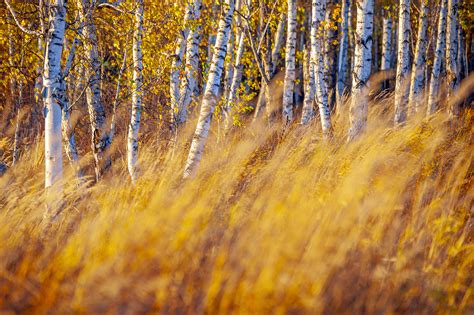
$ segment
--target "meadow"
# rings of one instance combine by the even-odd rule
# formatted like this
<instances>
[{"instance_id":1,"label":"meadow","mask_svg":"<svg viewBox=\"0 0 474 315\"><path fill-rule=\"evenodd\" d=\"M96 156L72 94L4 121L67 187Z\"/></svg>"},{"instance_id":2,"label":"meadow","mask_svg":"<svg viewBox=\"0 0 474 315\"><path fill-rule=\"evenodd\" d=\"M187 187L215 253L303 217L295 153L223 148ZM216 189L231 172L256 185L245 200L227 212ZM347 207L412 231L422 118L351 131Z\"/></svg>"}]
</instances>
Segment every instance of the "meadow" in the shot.
<instances>
[{"instance_id":1,"label":"meadow","mask_svg":"<svg viewBox=\"0 0 474 315\"><path fill-rule=\"evenodd\" d=\"M123 155L117 147L112 168L100 183L77 180L71 167L65 175L63 202L54 214L45 211L50 195L44 193L44 145L40 140L25 150L17 166L8 170L0 179L0 309L2 314L26 313L39 314L101 313L224 314L339 314L343 313L386 314L468 314L474 312L473 285L474 252L473 171L473 111L467 109L455 128L444 111L429 117L414 117L403 127L391 127L393 97L387 97L371 101L368 129L357 141L346 143L348 108L341 108L333 118L334 136L324 141L317 118L310 126L295 125L282 134L280 124L253 123L236 129L225 138L214 125L197 177L183 181L182 172L196 120L189 121L173 145L154 134L145 134L140 151L140 176L135 186L131 184Z\"/></svg>"}]
</instances>

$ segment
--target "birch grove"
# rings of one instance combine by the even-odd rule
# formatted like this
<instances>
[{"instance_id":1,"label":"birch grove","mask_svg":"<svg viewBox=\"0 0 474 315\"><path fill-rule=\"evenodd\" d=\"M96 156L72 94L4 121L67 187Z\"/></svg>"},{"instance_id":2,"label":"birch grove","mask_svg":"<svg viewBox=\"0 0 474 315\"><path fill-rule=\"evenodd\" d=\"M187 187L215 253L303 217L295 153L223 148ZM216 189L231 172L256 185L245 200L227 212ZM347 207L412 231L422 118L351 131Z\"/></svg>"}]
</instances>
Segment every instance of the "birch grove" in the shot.
<instances>
[{"instance_id":1,"label":"birch grove","mask_svg":"<svg viewBox=\"0 0 474 315\"><path fill-rule=\"evenodd\" d=\"M283 127L278 136L281 141L295 129L314 134L328 149L341 133L349 143L364 136L366 129L382 124L368 117L389 114L393 123L384 123L385 128L402 131L418 123L416 119L406 120L411 116L443 115L456 122L470 109L470 76L473 56L470 18L466 4L457 0L443 0L438 3L404 0L377 3L373 0L250 1L244 0L188 0L164 5L149 0L113 1L76 0L68 5L67 0L28 2L5 0L0 10L6 16L0 29L5 45L1 72L5 77L0 91L7 101L0 105L4 122L0 144L0 165L17 168L31 152L31 144L44 135L45 187L50 187L63 178L63 151L66 157L66 171L93 185L101 182L109 171L113 174L125 167L134 185L150 170L147 162L147 150L156 152L156 165L163 166L179 154L188 153L182 160L183 178L190 179L196 175L207 143L211 142L212 152L239 140L243 131L263 140L262 133ZM45 124L38 123L43 109ZM211 123L214 115L218 118L216 127ZM225 151L223 160L234 153Z\"/></svg>"}]
</instances>

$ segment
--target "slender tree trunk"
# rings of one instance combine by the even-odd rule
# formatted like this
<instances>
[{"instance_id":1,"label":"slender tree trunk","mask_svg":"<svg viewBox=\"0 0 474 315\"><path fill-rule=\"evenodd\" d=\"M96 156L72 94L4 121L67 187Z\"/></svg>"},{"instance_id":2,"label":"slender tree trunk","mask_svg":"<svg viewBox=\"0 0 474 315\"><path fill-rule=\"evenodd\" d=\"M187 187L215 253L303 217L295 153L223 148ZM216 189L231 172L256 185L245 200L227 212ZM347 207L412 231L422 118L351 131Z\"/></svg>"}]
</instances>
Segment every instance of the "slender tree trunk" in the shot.
<instances>
[{"instance_id":1,"label":"slender tree trunk","mask_svg":"<svg viewBox=\"0 0 474 315\"><path fill-rule=\"evenodd\" d=\"M231 28L228 41L228 51L226 55L225 69L224 73L223 96L224 103L225 102L227 102L229 96L230 86L232 81L234 68L235 48L235 32L233 28Z\"/></svg>"},{"instance_id":2,"label":"slender tree trunk","mask_svg":"<svg viewBox=\"0 0 474 315\"><path fill-rule=\"evenodd\" d=\"M406 108L409 92L410 49L410 0L400 0L399 7L399 17L398 40L398 49L397 68L395 92L395 112L394 121L395 125L402 124L406 121Z\"/></svg>"},{"instance_id":3,"label":"slender tree trunk","mask_svg":"<svg viewBox=\"0 0 474 315\"><path fill-rule=\"evenodd\" d=\"M40 134L41 127L39 126L42 124L37 124L37 120L41 114L42 105L42 97L41 93L43 86L43 80L42 76L43 68L43 60L40 58L38 58L36 70L36 75L34 89L35 105L31 119L31 123L36 126L33 130ZM38 54L40 56L44 56L44 47L43 38L39 35L37 40Z\"/></svg>"},{"instance_id":4,"label":"slender tree trunk","mask_svg":"<svg viewBox=\"0 0 474 315\"><path fill-rule=\"evenodd\" d=\"M230 84L230 88L227 101L224 107L225 123L224 129L226 134L229 131L233 123L233 117L232 112L237 100L237 93L241 82L243 65L242 63L242 59L245 48L245 33L242 29L243 27L240 15L237 14L236 22L237 36L237 52L235 58L235 62L233 72L233 76ZM236 6L236 10L241 11L242 7L241 0L237 0Z\"/></svg>"},{"instance_id":5,"label":"slender tree trunk","mask_svg":"<svg viewBox=\"0 0 474 315\"><path fill-rule=\"evenodd\" d=\"M59 193L63 190L60 185L55 185L62 177L62 156L61 133L61 110L60 103L56 92L59 88L61 73L61 59L65 29L65 22L67 6L67 0L55 0L50 8L50 27L46 41L46 50L44 62L43 86L44 84L43 98L45 106L45 187L48 188L54 185L57 192Z\"/></svg>"},{"instance_id":6,"label":"slender tree trunk","mask_svg":"<svg viewBox=\"0 0 474 315\"><path fill-rule=\"evenodd\" d=\"M15 121L14 138L13 152L12 165L14 166L18 160L19 158L19 153L20 149L19 147L20 143L20 139L21 109L23 101L23 83L21 80L18 85L18 98L16 101L15 99L16 115Z\"/></svg>"},{"instance_id":7,"label":"slender tree trunk","mask_svg":"<svg viewBox=\"0 0 474 315\"><path fill-rule=\"evenodd\" d=\"M350 114L350 127L348 137L348 141L354 140L365 130L367 122L368 104L367 87L366 87L371 71L372 47L373 20L374 4L374 0L357 0L357 21L354 60L354 68L352 86L352 94Z\"/></svg>"},{"instance_id":8,"label":"slender tree trunk","mask_svg":"<svg viewBox=\"0 0 474 315\"><path fill-rule=\"evenodd\" d=\"M448 0L447 32L446 59L446 65L448 89L448 98L452 97L455 91L458 89L460 81L460 66L458 61L459 31L458 10L459 0ZM460 109L458 105L448 108L450 117L457 117L460 113Z\"/></svg>"},{"instance_id":9,"label":"slender tree trunk","mask_svg":"<svg viewBox=\"0 0 474 315\"><path fill-rule=\"evenodd\" d=\"M71 166L73 167L76 172L76 176L80 178L83 175L78 163L79 158L76 143L74 131L70 118L71 114L71 106L67 94L66 82L63 76L61 76L59 90L58 95L58 99L61 105L62 111L62 118L61 122L62 128L62 136L64 140L64 147L66 155L67 156Z\"/></svg>"},{"instance_id":10,"label":"slender tree trunk","mask_svg":"<svg viewBox=\"0 0 474 315\"><path fill-rule=\"evenodd\" d=\"M391 42L392 42L391 56L391 60L390 64L391 64L390 68L392 69L396 67L397 66L398 48L398 20L392 20L392 26L393 30Z\"/></svg>"},{"instance_id":11,"label":"slender tree trunk","mask_svg":"<svg viewBox=\"0 0 474 315\"><path fill-rule=\"evenodd\" d=\"M325 28L324 53L324 75L325 83L328 95L328 105L331 111L333 110L336 102L336 87L337 79L336 81L337 67L337 48L338 32L336 28L331 25L336 23L332 16L336 0L329 0L329 6L327 6L325 14L326 16L325 20L327 24Z\"/></svg>"},{"instance_id":12,"label":"slender tree trunk","mask_svg":"<svg viewBox=\"0 0 474 315\"><path fill-rule=\"evenodd\" d=\"M106 124L106 117L101 98L101 63L99 57L97 36L95 23L93 19L93 14L94 6L90 0L82 0L78 1L80 7L79 10L80 17L84 26L83 32L84 38L84 42L85 58L89 65L86 69L86 75L89 79L86 91L86 97L91 126L91 134L92 150L95 162L95 172L97 181L101 178L105 170L109 168L111 164L111 160L107 153L110 143L110 139Z\"/></svg>"},{"instance_id":13,"label":"slender tree trunk","mask_svg":"<svg viewBox=\"0 0 474 315\"><path fill-rule=\"evenodd\" d=\"M174 54L171 66L170 85L170 92L171 102L170 106L171 110L171 126L174 130L181 122L179 116L180 109L179 104L181 95L180 94L180 74L182 70L182 63L187 43L187 39L190 31L189 26L189 21L192 17L194 8L192 3L188 2L184 18L183 27L177 39L175 54Z\"/></svg>"},{"instance_id":14,"label":"slender tree trunk","mask_svg":"<svg viewBox=\"0 0 474 315\"><path fill-rule=\"evenodd\" d=\"M386 71L391 69L392 52L392 17L390 16L390 12L384 11L383 26L382 47L382 51L381 70ZM389 87L389 83L387 80L383 82L382 87L386 91Z\"/></svg>"},{"instance_id":15,"label":"slender tree trunk","mask_svg":"<svg viewBox=\"0 0 474 315\"><path fill-rule=\"evenodd\" d=\"M285 29L287 22L287 17L285 13L281 13L276 32L274 37L274 41L273 48L271 52L271 69L264 69L266 73L270 71L270 76L267 78L269 82L273 78L277 71L277 67L279 60L281 47L282 47L285 41ZM254 115L253 121L255 121L260 117L264 110L267 110L267 119L269 114L270 114L266 105L271 100L269 89L267 85L266 81L263 77L261 81L260 93L258 97L257 104Z\"/></svg>"},{"instance_id":16,"label":"slender tree trunk","mask_svg":"<svg viewBox=\"0 0 474 315\"><path fill-rule=\"evenodd\" d=\"M189 153L184 172L184 179L194 175L200 162L209 131L213 113L216 105L225 58L227 50L226 46L232 22L234 10L234 0L225 0L223 10L223 14L220 20L217 35L216 43L208 78L201 107L200 115Z\"/></svg>"},{"instance_id":17,"label":"slender tree trunk","mask_svg":"<svg viewBox=\"0 0 474 315\"><path fill-rule=\"evenodd\" d=\"M137 163L138 157L138 135L140 123L140 119L142 108L143 84L143 77L142 72L143 68L142 45L143 22L144 8L144 0L136 0L135 23L135 28L133 38L133 81L132 108L131 121L129 125L128 134L127 151L128 169L133 183L135 183L138 177Z\"/></svg>"},{"instance_id":18,"label":"slender tree trunk","mask_svg":"<svg viewBox=\"0 0 474 315\"><path fill-rule=\"evenodd\" d=\"M430 83L429 89L428 100L427 114L430 115L436 112L438 108L439 98L439 93L441 70L442 61L445 55L446 41L446 27L447 5L447 0L441 0L441 6L439 14L438 28L438 32L435 51Z\"/></svg>"},{"instance_id":19,"label":"slender tree trunk","mask_svg":"<svg viewBox=\"0 0 474 315\"><path fill-rule=\"evenodd\" d=\"M310 67L312 67L314 72L316 90L315 91L316 101L319 111L323 135L328 136L331 131L330 110L328 102L328 96L326 82L324 75L324 67L323 40L322 33L317 33L321 28L321 24L325 17L326 9L326 0L312 0L312 9L311 40L311 63Z\"/></svg>"},{"instance_id":20,"label":"slender tree trunk","mask_svg":"<svg viewBox=\"0 0 474 315\"><path fill-rule=\"evenodd\" d=\"M76 48L79 43L79 39L77 36L73 42L69 51L69 55L63 70L61 73L58 94L58 99L60 103L60 107L62 108L62 134L64 142L64 149L71 165L74 169L78 178L82 178L83 174L78 163L79 158L76 143L74 129L70 120L71 112L71 104L70 106L67 90L67 86L66 77L68 77L75 57ZM81 25L78 33L81 33L83 25Z\"/></svg>"},{"instance_id":21,"label":"slender tree trunk","mask_svg":"<svg viewBox=\"0 0 474 315\"><path fill-rule=\"evenodd\" d=\"M122 84L122 80L123 74L125 71L127 64L127 48L125 48L123 57L122 64L119 74L118 73L117 84L115 93L114 102L112 108L112 116L111 120L109 138L110 136L110 141L112 142L114 138L116 129L116 119L117 109L120 102L120 96Z\"/></svg>"},{"instance_id":22,"label":"slender tree trunk","mask_svg":"<svg viewBox=\"0 0 474 315\"><path fill-rule=\"evenodd\" d=\"M422 94L424 93L425 83L426 54L428 43L427 31L428 27L428 21L429 5L427 0L422 0L421 3L421 16L420 14L418 33L414 61L412 68L410 92L408 102L410 110L409 114L413 115L419 112L422 101Z\"/></svg>"},{"instance_id":23,"label":"slender tree trunk","mask_svg":"<svg viewBox=\"0 0 474 315\"><path fill-rule=\"evenodd\" d=\"M279 59L281 47L282 47L285 40L285 29L287 17L285 13L283 11L280 16L280 20L279 20L276 33L275 32L274 43L273 48L271 54L271 61L272 65L271 70L271 76L273 77L275 74Z\"/></svg>"},{"instance_id":24,"label":"slender tree trunk","mask_svg":"<svg viewBox=\"0 0 474 315\"><path fill-rule=\"evenodd\" d=\"M215 45L216 41L216 36L213 29L211 31L208 37L207 56L207 63L205 64L209 65L211 63L213 55L213 49ZM212 0L211 18L214 20L218 16L219 8L220 7L218 1L214 0Z\"/></svg>"},{"instance_id":25,"label":"slender tree trunk","mask_svg":"<svg viewBox=\"0 0 474 315\"><path fill-rule=\"evenodd\" d=\"M305 75L305 89L303 105L301 123L303 125L307 125L314 116L314 107L313 109L315 94L315 87L314 70L313 65L310 60L310 54L307 47L304 51L304 59L305 65L304 63Z\"/></svg>"},{"instance_id":26,"label":"slender tree trunk","mask_svg":"<svg viewBox=\"0 0 474 315\"><path fill-rule=\"evenodd\" d=\"M17 66L14 59L15 51L15 46L13 38L13 33L10 25L8 28L9 32L8 45L8 61L10 69L10 82L11 103L12 107L13 115L15 115L15 124L13 146L12 162L12 166L14 166L18 160L19 154L18 145L19 147L19 137L18 133L19 129L20 113L20 105L21 99L20 95L22 91L22 83L18 84L16 76L18 76L13 71ZM9 16L8 20L11 22L11 18ZM18 86L21 85L21 88Z\"/></svg>"},{"instance_id":27,"label":"slender tree trunk","mask_svg":"<svg viewBox=\"0 0 474 315\"><path fill-rule=\"evenodd\" d=\"M297 9L296 0L288 0L288 26L286 46L286 54L285 63L286 69L284 81L283 94L283 118L284 124L289 124L293 119L293 96L295 88L296 68L296 60L295 55L296 51L296 39L297 17Z\"/></svg>"},{"instance_id":28,"label":"slender tree trunk","mask_svg":"<svg viewBox=\"0 0 474 315\"><path fill-rule=\"evenodd\" d=\"M187 111L188 107L191 102L193 93L196 87L196 79L199 63L199 50L201 26L200 24L196 24L190 31L187 38L186 51L186 60L185 75L181 82L180 95L180 102L178 112L176 118L176 122L178 125L184 123L187 119ZM198 23L201 14L202 0L194 0L193 11L191 16L193 23Z\"/></svg>"},{"instance_id":29,"label":"slender tree trunk","mask_svg":"<svg viewBox=\"0 0 474 315\"><path fill-rule=\"evenodd\" d=\"M341 15L341 21L340 25L341 35L339 45L338 65L337 74L337 78L336 103L338 107L343 105L343 97L346 86L345 82L347 74L348 64L348 47L349 41L348 37L350 20L349 19L350 4L350 0L342 0Z\"/></svg>"}]
</instances>

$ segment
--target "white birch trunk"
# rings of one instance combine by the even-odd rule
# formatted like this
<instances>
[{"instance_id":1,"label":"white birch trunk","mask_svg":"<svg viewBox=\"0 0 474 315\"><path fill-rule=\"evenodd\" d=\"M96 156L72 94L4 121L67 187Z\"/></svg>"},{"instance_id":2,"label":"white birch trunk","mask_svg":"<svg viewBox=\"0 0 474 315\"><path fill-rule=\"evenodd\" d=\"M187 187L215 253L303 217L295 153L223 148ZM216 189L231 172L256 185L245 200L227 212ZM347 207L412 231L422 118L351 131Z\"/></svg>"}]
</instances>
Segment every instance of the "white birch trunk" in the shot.
<instances>
[{"instance_id":1,"label":"white birch trunk","mask_svg":"<svg viewBox=\"0 0 474 315\"><path fill-rule=\"evenodd\" d=\"M143 22L144 6L144 0L136 0L135 23L135 28L133 38L133 78L132 107L131 120L128 131L127 153L128 169L133 183L135 183L138 177L137 165L138 155L138 137L142 107L143 83L143 77L142 72L143 68L142 45Z\"/></svg>"},{"instance_id":2,"label":"white birch trunk","mask_svg":"<svg viewBox=\"0 0 474 315\"><path fill-rule=\"evenodd\" d=\"M69 73L72 66L75 55L76 47L79 43L79 39L76 37L73 42L69 51L69 55L61 75L58 93L58 98L62 111L62 134L64 142L64 148L67 156L72 167L75 169L77 177L82 177L82 172L78 164L79 158L75 138L74 129L70 121L71 111L71 104L70 106L67 90L67 84L65 80ZM82 24L78 33L82 32Z\"/></svg>"},{"instance_id":3,"label":"white birch trunk","mask_svg":"<svg viewBox=\"0 0 474 315\"><path fill-rule=\"evenodd\" d=\"M447 0L441 0L441 6L439 14L438 27L436 46L435 51L429 88L428 101L427 114L430 115L436 112L438 108L439 98L439 92L442 61L445 56L446 40L446 29L447 7Z\"/></svg>"},{"instance_id":4,"label":"white birch trunk","mask_svg":"<svg viewBox=\"0 0 474 315\"><path fill-rule=\"evenodd\" d=\"M311 67L313 68L316 88L315 91L316 103L318 107L319 111L322 129L323 133L325 136L329 135L331 131L330 110L328 102L328 96L326 82L324 74L325 73L324 68L323 39L322 33L317 32L322 29L321 24L325 17L326 11L326 0L313 0L312 5L311 41Z\"/></svg>"},{"instance_id":5,"label":"white birch trunk","mask_svg":"<svg viewBox=\"0 0 474 315\"><path fill-rule=\"evenodd\" d=\"M186 59L185 76L181 81L180 94L180 100L178 110L175 117L175 124L178 125L183 124L187 119L187 111L188 107L191 102L193 93L196 87L196 76L198 71L199 61L199 49L201 28L200 24L196 24L190 31L187 38L186 51ZM202 3L202 0L194 0L193 8L190 17L195 24L200 19Z\"/></svg>"},{"instance_id":6,"label":"white birch trunk","mask_svg":"<svg viewBox=\"0 0 474 315\"><path fill-rule=\"evenodd\" d=\"M60 81L59 95L58 98L62 108L62 118L61 122L62 126L62 134L64 142L64 147L66 155L67 156L71 166L75 169L77 177L82 177L82 172L79 167L78 162L79 158L75 138L74 129L71 123L70 117L71 115L71 109L69 101L67 95L65 78L61 78Z\"/></svg>"},{"instance_id":7,"label":"white birch trunk","mask_svg":"<svg viewBox=\"0 0 474 315\"><path fill-rule=\"evenodd\" d=\"M89 79L86 91L86 97L91 127L91 140L92 150L95 162L95 166L96 180L98 181L111 163L110 157L107 156L107 151L110 145L110 139L106 124L106 117L104 108L101 99L101 63L99 59L98 44L95 23L93 17L94 6L90 0L82 0L77 2L80 6L79 11L80 17L84 25L83 34L85 39L84 44L85 57L89 65L86 69L86 75Z\"/></svg>"},{"instance_id":8,"label":"white birch trunk","mask_svg":"<svg viewBox=\"0 0 474 315\"><path fill-rule=\"evenodd\" d=\"M244 39L245 35L242 31L239 36L238 48L233 72L233 76L232 81L230 86L229 95L227 102L224 109L224 113L226 117L225 126L226 133L231 127L233 123L233 115L232 117L233 108L235 107L237 98L237 93L241 82L243 66L242 62L242 58L245 46Z\"/></svg>"},{"instance_id":9,"label":"white birch trunk","mask_svg":"<svg viewBox=\"0 0 474 315\"><path fill-rule=\"evenodd\" d=\"M389 12L385 11L384 13L385 15L383 19L383 27L382 44L382 48L381 71L387 71L391 69L392 59L392 22L392 18ZM386 90L389 88L388 81L384 81L382 88Z\"/></svg>"},{"instance_id":10,"label":"white birch trunk","mask_svg":"<svg viewBox=\"0 0 474 315\"><path fill-rule=\"evenodd\" d=\"M232 81L234 68L235 48L235 32L232 28L229 35L228 44L228 50L226 55L226 59L224 75L223 93L223 98L226 103L227 101L229 96L230 86Z\"/></svg>"},{"instance_id":11,"label":"white birch trunk","mask_svg":"<svg viewBox=\"0 0 474 315\"><path fill-rule=\"evenodd\" d=\"M288 0L288 19L286 48L285 67L286 67L283 90L283 118L284 124L289 124L293 119L293 96L295 88L296 70L296 60L295 56L296 50L297 9L296 0Z\"/></svg>"},{"instance_id":12,"label":"white birch trunk","mask_svg":"<svg viewBox=\"0 0 474 315\"><path fill-rule=\"evenodd\" d=\"M446 65L448 89L448 98L452 97L454 93L458 88L460 83L460 65L458 61L459 37L459 31L458 10L459 0L448 0L447 32L446 57ZM459 116L460 110L459 105L455 105L452 107L448 108L450 117L455 117Z\"/></svg>"},{"instance_id":13,"label":"white birch trunk","mask_svg":"<svg viewBox=\"0 0 474 315\"><path fill-rule=\"evenodd\" d=\"M277 66L281 48L282 47L285 40L285 30L286 22L287 18L285 13L281 13L280 19L278 23L277 30L275 34L274 41L274 46L271 53L271 61L272 65L271 70L271 76L275 75L276 69Z\"/></svg>"},{"instance_id":14,"label":"white birch trunk","mask_svg":"<svg viewBox=\"0 0 474 315\"><path fill-rule=\"evenodd\" d=\"M115 93L114 102L112 108L112 115L110 127L109 137L111 142L113 141L115 135L116 127L116 119L117 109L120 102L120 99L119 101L121 90L123 73L125 72L127 64L127 48L125 48L123 57L122 64L117 80L117 84Z\"/></svg>"},{"instance_id":15,"label":"white birch trunk","mask_svg":"<svg viewBox=\"0 0 474 315\"><path fill-rule=\"evenodd\" d=\"M426 57L428 41L427 33L428 27L428 20L429 6L427 0L421 0L421 15L419 20L419 24L416 48L415 52L414 61L412 68L410 91L408 104L410 109L409 114L412 115L419 112L422 101L422 94L424 93L425 83L425 79Z\"/></svg>"},{"instance_id":16,"label":"white birch trunk","mask_svg":"<svg viewBox=\"0 0 474 315\"><path fill-rule=\"evenodd\" d=\"M337 79L336 81L337 67L337 53L336 55L337 46L333 44L338 40L338 34L337 30L330 26L332 21L334 22L332 15L334 9L334 5L331 1L326 1L331 5L327 7L326 6L325 19L326 24L325 27L323 47L324 55L324 61L323 74L325 82L327 96L329 109L332 110L334 107L336 100L336 87Z\"/></svg>"},{"instance_id":17,"label":"white birch trunk","mask_svg":"<svg viewBox=\"0 0 474 315\"><path fill-rule=\"evenodd\" d=\"M402 124L406 121L406 106L409 92L409 88L410 52L410 0L400 0L399 5L399 17L398 40L398 46L397 69L396 74L395 97L395 112L394 121L395 125Z\"/></svg>"},{"instance_id":18,"label":"white birch trunk","mask_svg":"<svg viewBox=\"0 0 474 315\"><path fill-rule=\"evenodd\" d=\"M314 70L313 65L310 60L310 54L306 48L304 52L304 58L303 56L305 62L304 67L306 69L305 74L306 72L305 89L304 98L302 112L301 125L307 125L314 116L314 107L313 109L315 94L315 87Z\"/></svg>"},{"instance_id":19,"label":"white birch trunk","mask_svg":"<svg viewBox=\"0 0 474 315\"><path fill-rule=\"evenodd\" d=\"M223 7L223 13L220 20L217 35L216 43L209 72L209 74L204 93L200 114L188 157L185 167L183 177L187 178L194 175L200 162L209 131L213 113L216 105L224 64L227 48L226 46L232 22L234 10L234 0L225 0Z\"/></svg>"},{"instance_id":20,"label":"white birch trunk","mask_svg":"<svg viewBox=\"0 0 474 315\"><path fill-rule=\"evenodd\" d=\"M67 0L55 0L52 5L50 12L50 26L46 42L46 49L44 61L43 86L44 84L43 99L45 106L45 187L48 188L54 185L57 192L61 193L62 187L56 183L62 179L62 155L61 132L61 108L59 104L57 92L59 88L61 72L60 64L63 47L63 43L65 30L65 24Z\"/></svg>"},{"instance_id":21,"label":"white birch trunk","mask_svg":"<svg viewBox=\"0 0 474 315\"><path fill-rule=\"evenodd\" d=\"M350 127L348 137L348 141L354 140L365 130L367 122L368 105L367 90L366 86L371 72L372 50L373 17L374 7L374 0L357 0L357 22L355 38L354 67L352 85L352 95L350 113Z\"/></svg>"},{"instance_id":22,"label":"white birch trunk","mask_svg":"<svg viewBox=\"0 0 474 315\"><path fill-rule=\"evenodd\" d=\"M23 83L21 80L18 86L18 99L15 101L16 113L15 123L14 138L13 152L12 165L13 166L15 165L19 158L19 153L20 147L19 149L20 139L20 129L21 109L23 101Z\"/></svg>"},{"instance_id":23,"label":"white birch trunk","mask_svg":"<svg viewBox=\"0 0 474 315\"><path fill-rule=\"evenodd\" d=\"M347 73L348 63L348 47L349 41L348 37L349 29L349 22L350 0L342 0L341 15L342 20L340 24L341 35L340 39L338 60L337 79L336 102L338 107L343 106L343 101L344 91L346 87L345 85Z\"/></svg>"},{"instance_id":24,"label":"white birch trunk","mask_svg":"<svg viewBox=\"0 0 474 315\"><path fill-rule=\"evenodd\" d=\"M245 47L245 32L242 30L243 26L241 22L241 18L239 14L237 14L236 23L238 44L237 45L237 50L235 58L235 62L233 72L233 76L230 85L228 96L226 103L224 107L225 123L224 129L226 134L228 132L233 124L233 117L232 113L237 99L237 93L241 82L243 65L242 63L242 59ZM241 0L237 0L236 9L240 12L241 8L242 10Z\"/></svg>"},{"instance_id":25,"label":"white birch trunk","mask_svg":"<svg viewBox=\"0 0 474 315\"><path fill-rule=\"evenodd\" d=\"M178 122L180 96L180 75L182 68L182 64L185 51L186 50L187 40L189 33L189 21L192 16L193 12L193 5L190 3L187 4L184 18L183 27L177 39L175 54L174 54L171 67L170 82L170 97L171 119L171 126L174 130L179 123Z\"/></svg>"}]
</instances>

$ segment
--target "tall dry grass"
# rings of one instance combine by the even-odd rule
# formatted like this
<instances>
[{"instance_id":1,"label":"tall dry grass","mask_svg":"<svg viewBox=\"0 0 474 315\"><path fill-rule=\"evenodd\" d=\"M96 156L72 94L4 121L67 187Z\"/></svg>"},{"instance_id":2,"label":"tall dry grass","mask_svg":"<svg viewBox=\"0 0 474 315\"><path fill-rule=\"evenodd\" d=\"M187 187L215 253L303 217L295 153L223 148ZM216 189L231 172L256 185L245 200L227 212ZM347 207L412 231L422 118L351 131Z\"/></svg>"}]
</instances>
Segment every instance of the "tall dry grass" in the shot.
<instances>
[{"instance_id":1,"label":"tall dry grass","mask_svg":"<svg viewBox=\"0 0 474 315\"><path fill-rule=\"evenodd\" d=\"M78 187L71 174L67 175L62 213L51 224L44 220L43 163L42 143L25 152L19 165L0 178L0 311L8 313L148 313L228 314L287 313L298 314L373 313L474 313L473 290L474 245L472 111L468 111L455 129L442 112L429 119L416 118L402 128L391 128L391 98L372 102L367 133L355 143L346 144L347 112L334 118L335 134L331 142L323 141L317 122L307 128L295 127L283 136L277 126L270 128L254 124L237 130L224 140L215 129L210 139L197 178L183 183L180 179L192 131L192 124L183 132L175 150L164 150L161 144L151 140L141 145L140 154L141 177L135 187L131 186L122 157L118 157L107 177L99 185Z\"/></svg>"}]
</instances>

